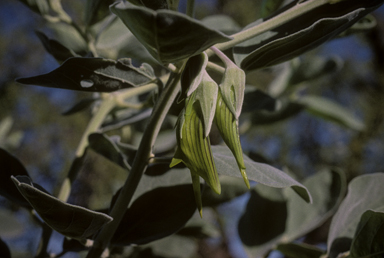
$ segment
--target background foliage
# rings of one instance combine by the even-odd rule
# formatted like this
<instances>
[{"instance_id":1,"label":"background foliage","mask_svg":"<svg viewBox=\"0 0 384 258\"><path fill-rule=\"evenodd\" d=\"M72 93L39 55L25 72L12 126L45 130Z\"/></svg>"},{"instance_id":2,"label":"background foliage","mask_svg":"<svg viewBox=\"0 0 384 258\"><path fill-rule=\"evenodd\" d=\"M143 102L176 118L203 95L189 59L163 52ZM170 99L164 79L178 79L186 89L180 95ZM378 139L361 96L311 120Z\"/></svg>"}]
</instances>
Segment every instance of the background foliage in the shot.
<instances>
[{"instance_id":1,"label":"background foliage","mask_svg":"<svg viewBox=\"0 0 384 258\"><path fill-rule=\"evenodd\" d=\"M287 63L251 72L247 75L247 84L252 85L247 93L240 122L241 139L244 152L254 161L270 164L287 172L307 187L312 195L314 205L308 205L289 189L281 190L257 185L247 192L241 180L221 178L222 186L233 190L225 192L224 199L233 201L224 203L208 190L203 193L208 196L203 220L194 217L177 234L131 250L133 257L242 257L262 255L273 247L289 257L298 257L297 252L304 257L320 257L327 242L330 252L348 251L344 246L352 246L350 257L361 257L367 254L363 250L383 251L382 245L361 247L358 242L359 237L364 239L364 233L354 232L361 214L366 226L382 221L382 202L379 191L367 191L362 197L361 190L380 189L380 184L375 188L369 180L381 182L383 175L370 173L382 171L384 80L382 74L384 64L383 25L383 8L373 12L378 25L367 32L337 38ZM38 87L28 87L14 82L15 78L32 76L49 72L57 68L70 53L54 58L46 52L41 42L47 47L56 44L48 39L55 38L81 56L84 45L81 39L66 43L65 33L74 33L66 27L52 25L48 29L38 14L32 12L20 1L5 0L0 3L1 16L0 21L1 38L0 43L0 147L10 152L24 164L30 176L50 193L57 195L60 183L69 169L77 146L91 116L91 110L87 109L69 116L60 116L84 98L85 107L99 97L88 93ZM126 175L122 167L105 159L96 147L105 143L100 135L94 135L90 142L96 143L87 152L85 165L73 186L69 202L96 210L106 208L111 198L119 188ZM205 20L206 24L230 34L264 16L263 1L222 1L213 2L197 2L196 18ZM1 239L12 249L12 257L24 257L36 252L41 229L31 218L26 210L1 197ZM112 42L108 41L109 34L100 34L99 54L115 59L119 57L132 57L145 49L133 41L132 37L121 37ZM85 1L63 2L64 8L77 23L95 24L97 17L83 17ZM130 144L137 145L146 123L140 122L134 126L112 131L110 135L119 133L122 141L132 139ZM175 143L173 132L173 121L166 121L155 148L160 152L169 148L168 143ZM358 208L356 221L347 221L343 214L352 212L347 208L354 203L354 190L365 204ZM182 184L189 182L189 178L171 177L162 183L186 192ZM54 233L48 248L49 252L58 253L62 250L63 237ZM133 242L123 234L136 234L132 225L133 232L124 232L115 241L121 245ZM340 234L355 241L332 246L333 240ZM139 203L129 211L139 218L146 206ZM148 220L163 220L173 214L148 214ZM73 252L84 248L64 240L64 248ZM140 58L151 65L157 63L148 53ZM88 173L104 168L114 172L107 176L102 173ZM214 145L220 143L220 139L213 134L211 140ZM208 17L217 14L226 14L234 19L229 22L225 16ZM117 51L119 45L136 46ZM291 242L305 235L303 243ZM114 23L116 31L126 28ZM347 197L341 202L347 192L347 184L351 181ZM78 257L71 252L63 257ZM171 202L184 203L176 197ZM145 234L139 241L147 242ZM267 98L263 94L268 93L272 98ZM142 193L139 188L136 198ZM193 212L196 206L188 207ZM193 197L188 197L193 205ZM332 222L330 217L336 212ZM265 109L256 112L261 106Z\"/></svg>"}]
</instances>

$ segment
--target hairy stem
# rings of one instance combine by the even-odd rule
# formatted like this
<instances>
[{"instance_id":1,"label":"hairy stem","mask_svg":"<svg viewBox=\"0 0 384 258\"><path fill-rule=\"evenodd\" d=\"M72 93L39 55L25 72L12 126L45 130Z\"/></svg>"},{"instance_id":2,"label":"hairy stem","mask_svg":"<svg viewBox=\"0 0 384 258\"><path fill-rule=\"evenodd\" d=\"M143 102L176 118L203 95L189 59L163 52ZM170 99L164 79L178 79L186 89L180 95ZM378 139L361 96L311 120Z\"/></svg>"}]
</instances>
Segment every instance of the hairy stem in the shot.
<instances>
[{"instance_id":1,"label":"hairy stem","mask_svg":"<svg viewBox=\"0 0 384 258\"><path fill-rule=\"evenodd\" d=\"M131 200L136 189L147 166L152 153L152 148L159 132L162 123L168 111L176 97L179 91L179 83L182 71L186 63L184 62L171 76L152 113L151 118L145 130L131 169L128 177L111 211L110 216L113 217L113 221L103 227L96 239L93 246L87 256L87 258L99 258L107 247L123 216Z\"/></svg>"},{"instance_id":2,"label":"hairy stem","mask_svg":"<svg viewBox=\"0 0 384 258\"><path fill-rule=\"evenodd\" d=\"M216 44L215 47L220 50L228 49L236 45L254 37L260 34L273 29L305 13L325 4L331 4L333 0L310 0L305 2L300 3L284 12L270 19L265 21L260 24L232 35L233 40L224 43ZM207 50L206 52L208 56L214 55L212 50Z\"/></svg>"}]
</instances>

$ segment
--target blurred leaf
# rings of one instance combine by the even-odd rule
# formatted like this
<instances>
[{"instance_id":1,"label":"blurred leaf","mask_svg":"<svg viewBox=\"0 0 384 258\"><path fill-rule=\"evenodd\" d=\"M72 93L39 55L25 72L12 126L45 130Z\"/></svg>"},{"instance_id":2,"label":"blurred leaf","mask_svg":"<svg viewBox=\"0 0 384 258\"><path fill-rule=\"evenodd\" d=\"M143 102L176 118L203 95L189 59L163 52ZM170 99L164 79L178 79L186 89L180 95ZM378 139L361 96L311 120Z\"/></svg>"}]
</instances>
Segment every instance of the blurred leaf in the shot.
<instances>
[{"instance_id":1,"label":"blurred leaf","mask_svg":"<svg viewBox=\"0 0 384 258\"><path fill-rule=\"evenodd\" d=\"M0 194L22 206L30 209L31 207L28 201L24 198L15 185L12 183L11 176L29 176L27 171L22 163L15 157L3 149L0 148Z\"/></svg>"},{"instance_id":2,"label":"blurred leaf","mask_svg":"<svg viewBox=\"0 0 384 258\"><path fill-rule=\"evenodd\" d=\"M338 254L349 250L351 242L362 214L369 209L379 212L384 212L384 196L382 193L382 187L384 183L384 173L375 173L373 174L369 174L356 177L349 183L347 196L346 196L332 220L328 237L328 252L331 258L337 256Z\"/></svg>"},{"instance_id":3,"label":"blurred leaf","mask_svg":"<svg viewBox=\"0 0 384 258\"><path fill-rule=\"evenodd\" d=\"M274 111L277 104L277 101L269 95L260 90L255 90L253 91L246 91L244 95L244 103L242 109L242 113L255 112L253 111L265 110L270 112Z\"/></svg>"},{"instance_id":4,"label":"blurred leaf","mask_svg":"<svg viewBox=\"0 0 384 258\"><path fill-rule=\"evenodd\" d=\"M261 17L264 18L270 15L274 12L280 8L284 1L285 0L264 0L262 1L261 12Z\"/></svg>"},{"instance_id":5,"label":"blurred leaf","mask_svg":"<svg viewBox=\"0 0 384 258\"><path fill-rule=\"evenodd\" d=\"M351 248L350 255L351 258L367 257L374 258L378 258L383 257L384 253L384 212L377 212L369 210L364 212L357 227Z\"/></svg>"},{"instance_id":6,"label":"blurred leaf","mask_svg":"<svg viewBox=\"0 0 384 258\"><path fill-rule=\"evenodd\" d=\"M149 248L152 250L153 256L150 256L147 254L139 257L146 258L167 258L171 257L178 258L189 258L196 254L197 250L197 246L194 240L176 235L172 235L167 237L166 237L142 246L142 248Z\"/></svg>"},{"instance_id":7,"label":"blurred leaf","mask_svg":"<svg viewBox=\"0 0 384 258\"><path fill-rule=\"evenodd\" d=\"M7 116L0 121L0 147L6 149L12 149L16 148L20 145L23 135L24 134L20 131L12 131L12 127L14 123L14 121L11 116Z\"/></svg>"},{"instance_id":8,"label":"blurred leaf","mask_svg":"<svg viewBox=\"0 0 384 258\"><path fill-rule=\"evenodd\" d=\"M152 113L152 108L147 108L149 109L144 109L134 113L133 114L131 113L130 112L128 116L119 116L115 119L111 121L107 122L103 124L102 131L105 132L122 128L122 127L136 123L146 119L149 118Z\"/></svg>"},{"instance_id":9,"label":"blurred leaf","mask_svg":"<svg viewBox=\"0 0 384 258\"><path fill-rule=\"evenodd\" d=\"M120 59L116 61L114 60L99 58L78 58L74 57L67 60L58 68L49 73L32 77L22 78L15 80L20 83L36 85L48 87L93 92L110 92L125 88L136 87L146 84L155 80L155 78L142 67L138 68L133 66L130 59Z\"/></svg>"},{"instance_id":10,"label":"blurred leaf","mask_svg":"<svg viewBox=\"0 0 384 258\"><path fill-rule=\"evenodd\" d=\"M93 133L89 135L88 139L89 143L89 147L93 149L94 151L108 159L113 162L117 164L124 169L128 170L129 171L130 170L130 166L128 165L127 161L121 152L118 146L116 146L115 142L110 139L107 135L98 133Z\"/></svg>"},{"instance_id":11,"label":"blurred leaf","mask_svg":"<svg viewBox=\"0 0 384 258\"><path fill-rule=\"evenodd\" d=\"M89 26L101 20L107 16L109 13L110 15L109 6L115 1L113 0L88 0L86 1L85 12L85 23Z\"/></svg>"},{"instance_id":12,"label":"blurred leaf","mask_svg":"<svg viewBox=\"0 0 384 258\"><path fill-rule=\"evenodd\" d=\"M11 253L6 243L0 238L0 257L5 258L11 258Z\"/></svg>"},{"instance_id":13,"label":"blurred leaf","mask_svg":"<svg viewBox=\"0 0 384 258\"><path fill-rule=\"evenodd\" d=\"M257 110L251 113L251 120L253 125L258 125L269 124L285 120L294 116L301 112L304 108L304 105L300 104L301 103L292 102L286 99L282 99L282 100L277 101L275 105L275 109L273 111L263 110Z\"/></svg>"},{"instance_id":14,"label":"blurred leaf","mask_svg":"<svg viewBox=\"0 0 384 258\"><path fill-rule=\"evenodd\" d=\"M214 44L229 41L231 38L218 31L207 28L200 22L180 13L167 10L162 10L154 11L147 8L135 6L129 3L120 2L111 6L111 11L117 15L137 38L147 49L155 59L165 64L182 60L202 52Z\"/></svg>"},{"instance_id":15,"label":"blurred leaf","mask_svg":"<svg viewBox=\"0 0 384 258\"><path fill-rule=\"evenodd\" d=\"M214 207L223 203L228 202L239 196L244 194L248 192L249 190L244 183L243 179L224 176L220 176L219 178L221 185L221 194L219 195L214 192L211 188L205 188L202 194L203 207Z\"/></svg>"},{"instance_id":16,"label":"blurred leaf","mask_svg":"<svg viewBox=\"0 0 384 258\"><path fill-rule=\"evenodd\" d=\"M86 42L80 33L72 26L66 23L56 22L48 22L47 27L51 29L53 31L54 37L57 41L58 42L67 48L73 51L81 56L85 56L89 52L87 43Z\"/></svg>"},{"instance_id":17,"label":"blurred leaf","mask_svg":"<svg viewBox=\"0 0 384 258\"><path fill-rule=\"evenodd\" d=\"M279 244L276 249L277 250L284 254L286 258L320 258L320 256L324 254L324 251L318 248L317 247L302 243L299 244L295 243L287 243L285 244Z\"/></svg>"},{"instance_id":18,"label":"blurred leaf","mask_svg":"<svg viewBox=\"0 0 384 258\"><path fill-rule=\"evenodd\" d=\"M240 238L245 247L249 257L260 257L273 247L279 240L285 228L285 222L287 215L287 208L286 203L283 197L281 189L272 188L258 184L251 191L251 195L246 207L246 209L239 220L238 229Z\"/></svg>"},{"instance_id":19,"label":"blurred leaf","mask_svg":"<svg viewBox=\"0 0 384 258\"><path fill-rule=\"evenodd\" d=\"M231 17L226 15L218 14L216 15L211 15L203 18L201 21L206 27L216 30L220 31L228 35L233 34L241 30L241 28L239 24Z\"/></svg>"},{"instance_id":20,"label":"blurred leaf","mask_svg":"<svg viewBox=\"0 0 384 258\"><path fill-rule=\"evenodd\" d=\"M307 187L313 199L313 203L311 204L305 203L304 201L291 191L286 191L288 202L288 215L285 232L284 231L283 241L290 242L306 234L321 225L332 216L340 204L346 192L346 179L344 173L334 170L324 170L309 177L303 181L303 185Z\"/></svg>"},{"instance_id":21,"label":"blurred leaf","mask_svg":"<svg viewBox=\"0 0 384 258\"><path fill-rule=\"evenodd\" d=\"M27 176L19 176L15 177L11 177L19 190L40 216L51 228L68 237L79 239L85 239L90 237L100 229L104 225L112 220L112 218L105 214L86 209L82 207L65 203L54 197L46 192L41 190L41 186L37 187Z\"/></svg>"},{"instance_id":22,"label":"blurred leaf","mask_svg":"<svg viewBox=\"0 0 384 258\"><path fill-rule=\"evenodd\" d=\"M64 62L66 59L77 56L77 54L63 45L59 42L53 39L49 39L45 34L39 31L35 31L36 34L42 43L47 52L50 54L60 63Z\"/></svg>"},{"instance_id":23,"label":"blurred leaf","mask_svg":"<svg viewBox=\"0 0 384 258\"><path fill-rule=\"evenodd\" d=\"M324 119L329 120L338 124L355 130L360 131L364 130L365 126L363 122L362 122L357 118L348 110L338 104L337 103L325 98L316 96L307 96L300 97L296 102L305 106L307 111L311 113Z\"/></svg>"},{"instance_id":24,"label":"blurred leaf","mask_svg":"<svg viewBox=\"0 0 384 258\"><path fill-rule=\"evenodd\" d=\"M159 64L151 55L148 51L127 28L121 20L113 14L112 14L102 22L92 27L92 28L97 36L96 45L97 52L109 58L116 59L120 57L129 57L140 62L146 62L152 64ZM109 39L113 38L113 40Z\"/></svg>"},{"instance_id":25,"label":"blurred leaf","mask_svg":"<svg viewBox=\"0 0 384 258\"><path fill-rule=\"evenodd\" d=\"M252 70L277 64L286 61L302 54L320 45L330 39L336 36L351 26L360 19L380 6L384 0L371 0L367 1L353 0L342 1L332 4L325 4L287 22L270 31L261 34L236 46L233 50L236 63L244 70ZM245 27L244 31L263 22L259 20Z\"/></svg>"},{"instance_id":26,"label":"blurred leaf","mask_svg":"<svg viewBox=\"0 0 384 258\"><path fill-rule=\"evenodd\" d=\"M278 188L283 188L290 187L302 198L307 202L313 202L310 194L306 187L301 184L282 171L275 168L266 164L254 162L251 159L244 155L244 162L246 167L246 171L249 179L268 186ZM212 146L212 150L214 159L217 169L218 173L224 175L241 178L241 174L238 173L238 169L236 161L232 154L228 148L223 146Z\"/></svg>"},{"instance_id":27,"label":"blurred leaf","mask_svg":"<svg viewBox=\"0 0 384 258\"><path fill-rule=\"evenodd\" d=\"M199 218L195 217L192 217L183 228L176 233L177 235L191 238L195 239L199 239L214 238L221 236L220 235L219 229L212 223L206 220L202 220L199 216Z\"/></svg>"},{"instance_id":28,"label":"blurred leaf","mask_svg":"<svg viewBox=\"0 0 384 258\"><path fill-rule=\"evenodd\" d=\"M366 32L374 28L377 24L377 22L375 18L372 14L368 14L368 15L364 17L357 22L355 24L339 35L341 37L347 36L358 33L365 32Z\"/></svg>"},{"instance_id":29,"label":"blurred leaf","mask_svg":"<svg viewBox=\"0 0 384 258\"><path fill-rule=\"evenodd\" d=\"M136 199L126 212L119 226L112 239L112 244L119 245L145 244L165 237L172 234L181 229L192 216L196 209L196 205L194 201L194 196L192 184L181 185L157 188L145 193Z\"/></svg>"},{"instance_id":30,"label":"blurred leaf","mask_svg":"<svg viewBox=\"0 0 384 258\"><path fill-rule=\"evenodd\" d=\"M99 100L99 98L87 98L83 99L79 102L66 111L61 114L65 116L66 116L70 115L75 114L86 109L92 105L95 101Z\"/></svg>"},{"instance_id":31,"label":"blurred leaf","mask_svg":"<svg viewBox=\"0 0 384 258\"><path fill-rule=\"evenodd\" d=\"M13 238L20 237L24 230L24 227L20 220L19 220L14 212L9 211L5 209L0 209L0 234L2 237L9 238ZM0 257L2 257L1 254Z\"/></svg>"},{"instance_id":32,"label":"blurred leaf","mask_svg":"<svg viewBox=\"0 0 384 258\"><path fill-rule=\"evenodd\" d=\"M87 250L88 248L81 243L77 240L76 239L72 239L64 237L63 240L62 247L64 252L79 252Z\"/></svg>"},{"instance_id":33,"label":"blurred leaf","mask_svg":"<svg viewBox=\"0 0 384 258\"><path fill-rule=\"evenodd\" d=\"M50 8L49 4L47 0L18 0L27 6L33 11L42 15L45 15L49 13Z\"/></svg>"}]
</instances>

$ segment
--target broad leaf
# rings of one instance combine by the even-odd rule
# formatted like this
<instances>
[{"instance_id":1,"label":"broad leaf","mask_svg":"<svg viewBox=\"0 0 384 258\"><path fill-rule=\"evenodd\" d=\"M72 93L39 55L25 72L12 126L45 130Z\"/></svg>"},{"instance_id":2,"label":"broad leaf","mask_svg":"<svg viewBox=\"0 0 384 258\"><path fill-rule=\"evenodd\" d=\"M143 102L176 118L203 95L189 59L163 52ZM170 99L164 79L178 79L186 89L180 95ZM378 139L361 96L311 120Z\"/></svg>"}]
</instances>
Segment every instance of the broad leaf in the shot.
<instances>
[{"instance_id":1,"label":"broad leaf","mask_svg":"<svg viewBox=\"0 0 384 258\"><path fill-rule=\"evenodd\" d=\"M361 217L361 219L357 227L355 235L351 246L350 257L352 258L367 257L376 258L383 257L384 253L384 212L376 212L371 210L367 210Z\"/></svg>"},{"instance_id":2,"label":"broad leaf","mask_svg":"<svg viewBox=\"0 0 384 258\"><path fill-rule=\"evenodd\" d=\"M14 202L20 205L29 209L32 207L25 199L14 184L12 183L11 176L29 176L27 171L22 163L15 157L3 149L0 148L0 194L4 196Z\"/></svg>"},{"instance_id":3,"label":"broad leaf","mask_svg":"<svg viewBox=\"0 0 384 258\"><path fill-rule=\"evenodd\" d=\"M269 124L285 120L294 116L301 112L304 108L304 105L299 103L290 101L286 99L282 99L275 104L274 110L270 111L271 110L255 110L251 115L251 120L253 125L258 125Z\"/></svg>"},{"instance_id":4,"label":"broad leaf","mask_svg":"<svg viewBox=\"0 0 384 258\"><path fill-rule=\"evenodd\" d=\"M77 54L63 45L59 42L53 39L48 38L45 34L39 31L36 31L36 34L39 38L47 52L50 54L60 63L64 62L66 59L77 56Z\"/></svg>"},{"instance_id":5,"label":"broad leaf","mask_svg":"<svg viewBox=\"0 0 384 258\"><path fill-rule=\"evenodd\" d=\"M48 14L50 10L50 6L49 5L48 0L18 0L27 6L32 10L37 13L44 15Z\"/></svg>"},{"instance_id":6,"label":"broad leaf","mask_svg":"<svg viewBox=\"0 0 384 258\"><path fill-rule=\"evenodd\" d=\"M0 257L5 258L11 258L11 253L6 243L0 238Z\"/></svg>"},{"instance_id":7,"label":"broad leaf","mask_svg":"<svg viewBox=\"0 0 384 258\"><path fill-rule=\"evenodd\" d=\"M35 184L26 176L19 176L15 177L11 176L13 181L19 190L40 216L51 228L68 237L79 239L86 239L90 237L100 229L104 225L112 220L112 218L105 214L97 212L78 206L65 203L49 194L45 191L43 191L42 187Z\"/></svg>"},{"instance_id":8,"label":"broad leaf","mask_svg":"<svg viewBox=\"0 0 384 258\"><path fill-rule=\"evenodd\" d=\"M69 109L61 114L65 116L74 114L84 110L90 107L95 101L99 100L99 98L86 98L77 103Z\"/></svg>"},{"instance_id":9,"label":"broad leaf","mask_svg":"<svg viewBox=\"0 0 384 258\"><path fill-rule=\"evenodd\" d=\"M333 171L326 170L319 172L303 181L303 185L307 187L310 192L313 199L313 204L308 204L291 191L286 191L286 195L288 200L288 215L286 227L283 238L284 241L288 242L293 241L321 225L332 216L340 204L346 192L346 180L344 174L338 171Z\"/></svg>"},{"instance_id":10,"label":"broad leaf","mask_svg":"<svg viewBox=\"0 0 384 258\"><path fill-rule=\"evenodd\" d=\"M301 184L282 171L275 168L266 164L254 162L251 159L244 155L244 162L246 167L246 171L249 179L268 186L278 188L283 188L290 187L301 197L307 202L311 202L311 197L309 192L306 187ZM224 175L241 178L241 174L238 171L238 167L235 159L230 151L227 147L221 146L212 146L212 150L214 159L217 169L218 173Z\"/></svg>"},{"instance_id":11,"label":"broad leaf","mask_svg":"<svg viewBox=\"0 0 384 258\"><path fill-rule=\"evenodd\" d=\"M285 229L287 213L287 205L282 193L282 189L272 188L258 184L251 191L251 195L248 201L246 208L239 221L238 228L239 235L242 242L249 257L261 257L277 243Z\"/></svg>"},{"instance_id":12,"label":"broad leaf","mask_svg":"<svg viewBox=\"0 0 384 258\"><path fill-rule=\"evenodd\" d=\"M56 22L48 22L47 27L51 29L53 32L53 37L59 42L67 48L82 56L87 56L91 55L92 56L89 52L88 45L78 30L77 30L71 25L66 23Z\"/></svg>"},{"instance_id":13,"label":"broad leaf","mask_svg":"<svg viewBox=\"0 0 384 258\"><path fill-rule=\"evenodd\" d=\"M136 199L126 212L119 226L112 239L112 244L117 245L145 244L165 237L172 234L181 229L192 216L196 209L193 190L191 184L157 188L145 193Z\"/></svg>"},{"instance_id":14,"label":"broad leaf","mask_svg":"<svg viewBox=\"0 0 384 258\"><path fill-rule=\"evenodd\" d=\"M222 32L228 35L233 34L241 30L241 29L240 25L236 23L236 22L232 17L225 15L218 14L216 15L211 15L204 18L201 21L204 25L212 29L214 29Z\"/></svg>"},{"instance_id":15,"label":"broad leaf","mask_svg":"<svg viewBox=\"0 0 384 258\"><path fill-rule=\"evenodd\" d=\"M301 104L305 106L307 111L310 113L325 119L355 130L360 131L364 130L365 126L363 122L362 122L350 111L336 103L328 99L316 96L303 96L297 100L297 103Z\"/></svg>"},{"instance_id":16,"label":"broad leaf","mask_svg":"<svg viewBox=\"0 0 384 258\"><path fill-rule=\"evenodd\" d=\"M129 112L129 116L122 115L117 117L117 119L104 123L103 126L102 131L105 132L112 130L120 129L121 128L127 125L133 124L141 121L150 117L152 110L150 107L149 109L145 109L135 113Z\"/></svg>"},{"instance_id":17,"label":"broad leaf","mask_svg":"<svg viewBox=\"0 0 384 258\"><path fill-rule=\"evenodd\" d=\"M384 0L371 0L367 1L353 0L348 1L342 1L332 4L325 4L287 22L271 31L266 32L238 45L234 49L234 57L236 62L242 69L249 70L256 69L277 64L286 61L320 45L330 39L336 36L351 26L360 19L380 6ZM263 21L258 21L243 28L246 29L256 26ZM296 6L293 3L291 7Z\"/></svg>"},{"instance_id":18,"label":"broad leaf","mask_svg":"<svg viewBox=\"0 0 384 258\"><path fill-rule=\"evenodd\" d=\"M224 176L218 176L221 184L221 195L216 194L213 190L207 187L204 190L202 194L202 199L203 207L214 207L226 202L228 202L239 196L240 196L248 192L249 190L244 183L243 179Z\"/></svg>"},{"instance_id":19,"label":"broad leaf","mask_svg":"<svg viewBox=\"0 0 384 258\"><path fill-rule=\"evenodd\" d=\"M384 183L384 173L375 173L373 174L363 175L355 178L349 183L347 196L346 196L332 220L328 237L328 252L331 258L337 256L338 254L349 250L353 237L360 219L362 215L365 211L370 209L379 212L384 212L384 196L382 193L382 187Z\"/></svg>"},{"instance_id":20,"label":"broad leaf","mask_svg":"<svg viewBox=\"0 0 384 258\"><path fill-rule=\"evenodd\" d=\"M289 243L285 244L279 244L276 249L277 250L284 254L286 258L321 258L321 257L324 253L324 251L314 246L313 246L306 244L300 243L302 244L292 243Z\"/></svg>"},{"instance_id":21,"label":"broad leaf","mask_svg":"<svg viewBox=\"0 0 384 258\"><path fill-rule=\"evenodd\" d=\"M246 91L244 95L244 101L242 109L242 114L248 113L250 112L261 111L263 110L271 112L275 111L277 103L277 100L260 90L255 90L253 91Z\"/></svg>"},{"instance_id":22,"label":"broad leaf","mask_svg":"<svg viewBox=\"0 0 384 258\"><path fill-rule=\"evenodd\" d=\"M197 252L196 240L187 238L176 235L172 235L167 237L166 237L142 246L143 250L139 255L134 257L143 258L163 258L167 257L182 258L189 258L194 256Z\"/></svg>"},{"instance_id":23,"label":"broad leaf","mask_svg":"<svg viewBox=\"0 0 384 258\"><path fill-rule=\"evenodd\" d=\"M89 26L101 20L109 14L110 14L109 7L114 1L114 0L88 0L86 1L85 12L85 23Z\"/></svg>"},{"instance_id":24,"label":"broad leaf","mask_svg":"<svg viewBox=\"0 0 384 258\"><path fill-rule=\"evenodd\" d=\"M119 148L107 135L103 134L95 133L91 133L88 138L89 144L89 148L91 148L99 154L103 156L113 162L117 164L124 169L130 170L130 167L125 158L121 152Z\"/></svg>"},{"instance_id":25,"label":"broad leaf","mask_svg":"<svg viewBox=\"0 0 384 258\"><path fill-rule=\"evenodd\" d=\"M149 74L146 69L134 67L129 59L120 59L116 61L114 60L99 58L71 58L66 61L58 68L49 73L32 77L16 79L19 83L36 85L48 87L93 92L110 92L125 88L136 87L146 84L155 80L152 74Z\"/></svg>"},{"instance_id":26,"label":"broad leaf","mask_svg":"<svg viewBox=\"0 0 384 258\"><path fill-rule=\"evenodd\" d=\"M135 6L129 3L120 2L111 6L111 11L117 15L137 38L147 49L154 58L164 64L174 62L193 56L202 52L214 44L229 41L231 38L218 31L206 27L200 22L180 13L167 10L160 10L156 11L143 7Z\"/></svg>"}]
</instances>

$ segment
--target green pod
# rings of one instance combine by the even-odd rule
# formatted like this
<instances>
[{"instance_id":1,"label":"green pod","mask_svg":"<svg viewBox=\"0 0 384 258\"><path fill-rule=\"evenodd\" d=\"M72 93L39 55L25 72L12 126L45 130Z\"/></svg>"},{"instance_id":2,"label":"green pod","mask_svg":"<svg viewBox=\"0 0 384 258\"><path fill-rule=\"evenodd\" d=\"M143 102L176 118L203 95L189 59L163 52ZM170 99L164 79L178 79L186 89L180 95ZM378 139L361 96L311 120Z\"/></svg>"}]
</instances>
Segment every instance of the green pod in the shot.
<instances>
[{"instance_id":1,"label":"green pod","mask_svg":"<svg viewBox=\"0 0 384 258\"><path fill-rule=\"evenodd\" d=\"M214 121L217 126L224 141L229 148L233 154L235 158L243 178L248 188L250 188L249 181L247 177L246 170L243 157L240 141L238 129L238 121L234 115L228 107L222 96L221 90L219 90L218 95L215 116ZM232 95L232 101L234 98L233 93Z\"/></svg>"},{"instance_id":2,"label":"green pod","mask_svg":"<svg viewBox=\"0 0 384 258\"><path fill-rule=\"evenodd\" d=\"M209 138L205 136L204 124L199 105L199 103L195 101L196 91L187 100L187 105L185 110L180 114L176 130L176 134L178 145L178 147L170 166L174 166L179 163L182 162L190 169L196 202L201 216L202 214L202 208L199 177L202 177L207 183L217 194L221 194L221 188L215 164L213 158Z\"/></svg>"}]
</instances>

